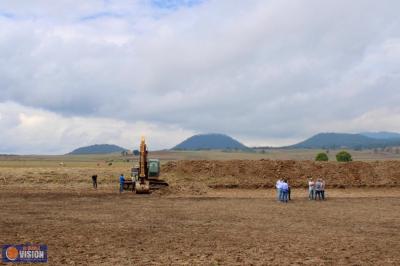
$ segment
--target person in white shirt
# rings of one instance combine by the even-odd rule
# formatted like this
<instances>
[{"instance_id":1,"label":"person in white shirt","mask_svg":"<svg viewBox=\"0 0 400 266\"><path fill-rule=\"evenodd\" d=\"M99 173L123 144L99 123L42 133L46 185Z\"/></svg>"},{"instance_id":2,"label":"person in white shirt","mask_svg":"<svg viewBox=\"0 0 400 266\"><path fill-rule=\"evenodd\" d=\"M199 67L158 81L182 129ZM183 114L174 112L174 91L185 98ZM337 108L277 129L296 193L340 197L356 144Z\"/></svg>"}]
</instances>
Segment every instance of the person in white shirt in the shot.
<instances>
[{"instance_id":1,"label":"person in white shirt","mask_svg":"<svg viewBox=\"0 0 400 266\"><path fill-rule=\"evenodd\" d=\"M309 200L314 200L315 198L315 183L311 177L308 182L309 190Z\"/></svg>"},{"instance_id":2,"label":"person in white shirt","mask_svg":"<svg viewBox=\"0 0 400 266\"><path fill-rule=\"evenodd\" d=\"M277 195L277 200L280 201L281 201L281 184L282 180L280 179L278 179L276 183Z\"/></svg>"}]
</instances>

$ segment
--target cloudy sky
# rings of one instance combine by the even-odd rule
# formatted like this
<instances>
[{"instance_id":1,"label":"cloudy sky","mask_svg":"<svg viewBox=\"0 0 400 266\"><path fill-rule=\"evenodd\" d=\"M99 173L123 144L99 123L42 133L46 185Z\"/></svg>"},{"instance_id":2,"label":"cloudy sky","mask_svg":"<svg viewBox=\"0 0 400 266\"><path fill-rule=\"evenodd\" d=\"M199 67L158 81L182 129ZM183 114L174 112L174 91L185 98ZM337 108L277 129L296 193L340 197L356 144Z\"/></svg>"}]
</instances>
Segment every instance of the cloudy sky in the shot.
<instances>
[{"instance_id":1,"label":"cloudy sky","mask_svg":"<svg viewBox=\"0 0 400 266\"><path fill-rule=\"evenodd\" d=\"M74 1L70 0L0 0L0 153L45 154L65 153L76 147L98 143L113 143L129 148L136 147L141 135L146 135L151 149L169 148L193 134L215 132L228 134L248 145L269 145L276 146L290 144L320 132L400 131L400 0L326 0L100 0Z\"/></svg>"}]
</instances>

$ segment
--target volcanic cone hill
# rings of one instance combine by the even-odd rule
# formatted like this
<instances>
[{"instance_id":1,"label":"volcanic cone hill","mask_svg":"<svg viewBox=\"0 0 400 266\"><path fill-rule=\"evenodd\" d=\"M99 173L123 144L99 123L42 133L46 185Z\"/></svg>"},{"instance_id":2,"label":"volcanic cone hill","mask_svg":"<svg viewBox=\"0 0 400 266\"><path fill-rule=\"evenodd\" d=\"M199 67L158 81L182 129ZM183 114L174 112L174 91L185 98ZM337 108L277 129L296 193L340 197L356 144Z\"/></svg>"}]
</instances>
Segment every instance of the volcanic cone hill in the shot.
<instances>
[{"instance_id":1,"label":"volcanic cone hill","mask_svg":"<svg viewBox=\"0 0 400 266\"><path fill-rule=\"evenodd\" d=\"M238 141L229 136L222 134L198 134L200 135L195 135L187 139L181 143L172 148L172 150L222 150L226 149L233 150L250 150L250 149Z\"/></svg>"},{"instance_id":2,"label":"volcanic cone hill","mask_svg":"<svg viewBox=\"0 0 400 266\"><path fill-rule=\"evenodd\" d=\"M108 144L98 144L94 145L83 147L78 148L69 153L69 155L74 155L93 154L106 154L127 151L127 149L121 147L116 145Z\"/></svg>"}]
</instances>

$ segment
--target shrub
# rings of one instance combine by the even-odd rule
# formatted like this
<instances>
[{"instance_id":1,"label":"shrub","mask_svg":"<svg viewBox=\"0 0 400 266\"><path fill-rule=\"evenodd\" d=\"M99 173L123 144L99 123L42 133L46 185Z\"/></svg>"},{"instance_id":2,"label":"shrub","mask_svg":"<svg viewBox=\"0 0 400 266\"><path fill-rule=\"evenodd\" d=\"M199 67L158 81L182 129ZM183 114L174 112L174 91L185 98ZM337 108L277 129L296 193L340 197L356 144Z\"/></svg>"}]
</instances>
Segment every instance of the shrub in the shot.
<instances>
[{"instance_id":1,"label":"shrub","mask_svg":"<svg viewBox=\"0 0 400 266\"><path fill-rule=\"evenodd\" d=\"M352 157L351 154L345 151L342 151L336 154L336 158L338 162L348 162L352 161Z\"/></svg>"},{"instance_id":2,"label":"shrub","mask_svg":"<svg viewBox=\"0 0 400 266\"><path fill-rule=\"evenodd\" d=\"M329 159L326 153L322 152L318 154L317 155L315 159L317 161L328 161Z\"/></svg>"}]
</instances>

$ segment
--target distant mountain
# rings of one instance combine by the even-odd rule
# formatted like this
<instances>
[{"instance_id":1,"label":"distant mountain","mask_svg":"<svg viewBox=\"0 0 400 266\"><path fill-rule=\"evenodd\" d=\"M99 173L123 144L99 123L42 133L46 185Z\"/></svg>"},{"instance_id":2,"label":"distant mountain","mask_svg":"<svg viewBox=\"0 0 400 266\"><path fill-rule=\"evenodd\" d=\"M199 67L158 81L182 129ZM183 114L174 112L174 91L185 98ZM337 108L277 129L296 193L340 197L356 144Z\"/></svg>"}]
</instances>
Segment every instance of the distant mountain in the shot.
<instances>
[{"instance_id":1,"label":"distant mountain","mask_svg":"<svg viewBox=\"0 0 400 266\"><path fill-rule=\"evenodd\" d=\"M346 148L356 149L367 148L374 148L392 146L400 146L400 138L380 139L368 137L360 134L333 133L320 133L304 141L286 148L321 148L325 149Z\"/></svg>"},{"instance_id":2,"label":"distant mountain","mask_svg":"<svg viewBox=\"0 0 400 266\"><path fill-rule=\"evenodd\" d=\"M368 132L358 133L361 135L372 138L377 139L400 139L400 135L399 133L391 132L387 132L381 131L383 132Z\"/></svg>"},{"instance_id":3,"label":"distant mountain","mask_svg":"<svg viewBox=\"0 0 400 266\"><path fill-rule=\"evenodd\" d=\"M231 149L246 150L250 150L250 149L238 141L229 136L222 134L202 134L198 135L195 135L187 139L173 148L171 149L176 150L216 150Z\"/></svg>"},{"instance_id":4,"label":"distant mountain","mask_svg":"<svg viewBox=\"0 0 400 266\"><path fill-rule=\"evenodd\" d=\"M69 153L71 155L91 154L103 154L114 153L118 152L127 151L127 149L121 147L116 145L108 144L97 144L95 145L94 145L83 147L76 149Z\"/></svg>"}]
</instances>

